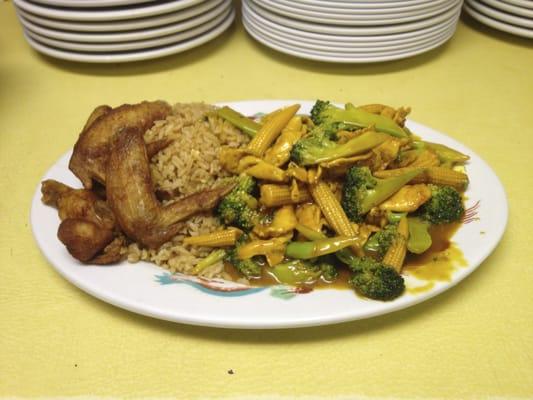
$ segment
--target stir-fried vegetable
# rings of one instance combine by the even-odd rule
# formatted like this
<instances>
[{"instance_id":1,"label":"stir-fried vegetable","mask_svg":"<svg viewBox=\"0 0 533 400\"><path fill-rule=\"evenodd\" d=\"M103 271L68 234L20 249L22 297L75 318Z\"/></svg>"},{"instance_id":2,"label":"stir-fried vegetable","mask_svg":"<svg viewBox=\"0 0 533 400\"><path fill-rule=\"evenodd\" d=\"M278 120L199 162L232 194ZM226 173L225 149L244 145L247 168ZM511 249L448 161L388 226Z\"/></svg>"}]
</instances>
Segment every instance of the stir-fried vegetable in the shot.
<instances>
[{"instance_id":1,"label":"stir-fried vegetable","mask_svg":"<svg viewBox=\"0 0 533 400\"><path fill-rule=\"evenodd\" d=\"M314 285L319 281L330 283L349 273L350 277L346 284L362 295L375 300L388 301L400 296L405 290L402 267L408 254L423 254L432 246L431 225L460 221L464 213L462 193L468 185L468 175L459 167L469 159L467 155L441 144L423 141L404 126L408 108L395 109L381 104L372 104L356 107L348 102L343 109L318 99L309 116L297 115L299 104L272 111L258 123L227 107L216 110L216 114L252 137L249 144L242 148L224 147L220 153L220 164L229 174L240 174L235 187L222 200L215 211L224 227L218 231L185 239L184 243L191 245L228 248L215 250L194 268L193 273L198 273L222 259L233 266L247 280L271 275L279 283L300 286Z\"/></svg>"}]
</instances>

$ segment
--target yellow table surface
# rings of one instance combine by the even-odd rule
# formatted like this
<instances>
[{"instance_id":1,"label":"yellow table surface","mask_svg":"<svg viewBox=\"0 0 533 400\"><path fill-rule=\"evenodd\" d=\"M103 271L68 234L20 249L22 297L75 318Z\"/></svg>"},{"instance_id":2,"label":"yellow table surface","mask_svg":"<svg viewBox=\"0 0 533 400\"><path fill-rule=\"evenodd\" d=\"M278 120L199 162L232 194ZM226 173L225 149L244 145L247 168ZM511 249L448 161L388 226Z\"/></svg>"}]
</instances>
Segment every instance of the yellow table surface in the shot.
<instances>
[{"instance_id":1,"label":"yellow table surface","mask_svg":"<svg viewBox=\"0 0 533 400\"><path fill-rule=\"evenodd\" d=\"M239 21L219 38L199 48L159 60L120 65L93 65L64 62L39 55L25 43L11 2L0 3L0 379L0 397L43 397L92 396L112 398L150 397L248 399L340 398L345 399L533 399L533 254L531 240L533 182L530 165L533 146L533 42L496 32L464 17L453 39L441 48L415 58L382 64L334 65L301 60L272 51L248 37ZM366 320L316 328L264 331L224 330L189 326L152 319L115 308L88 295L61 278L47 262L33 240L29 220L30 201L43 173L72 145L91 108L104 102L111 105L157 98L173 102L295 98L411 105L411 118L446 133L473 149L491 165L506 188L511 212L506 233L493 254L464 282L434 299L402 311Z\"/></svg>"}]
</instances>

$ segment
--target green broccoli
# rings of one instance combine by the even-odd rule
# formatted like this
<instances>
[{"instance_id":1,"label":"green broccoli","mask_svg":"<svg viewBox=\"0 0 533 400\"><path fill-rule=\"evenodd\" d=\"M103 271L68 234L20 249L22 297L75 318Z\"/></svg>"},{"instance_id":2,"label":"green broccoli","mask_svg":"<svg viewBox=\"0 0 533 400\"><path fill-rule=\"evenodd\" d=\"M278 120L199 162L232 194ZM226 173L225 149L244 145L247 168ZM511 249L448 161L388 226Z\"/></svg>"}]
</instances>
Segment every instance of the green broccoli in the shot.
<instances>
[{"instance_id":1,"label":"green broccoli","mask_svg":"<svg viewBox=\"0 0 533 400\"><path fill-rule=\"evenodd\" d=\"M460 193L454 188L447 186L441 186L431 185L432 198L420 208L420 217L428 221L433 224L441 224L459 221L464 213L463 201Z\"/></svg>"},{"instance_id":2,"label":"green broccoli","mask_svg":"<svg viewBox=\"0 0 533 400\"><path fill-rule=\"evenodd\" d=\"M262 272L262 268L260 264L254 258L248 259L243 260L238 257L238 245L231 249L226 252L225 261L231 264L238 271L248 279L252 279L259 278Z\"/></svg>"},{"instance_id":3,"label":"green broccoli","mask_svg":"<svg viewBox=\"0 0 533 400\"><path fill-rule=\"evenodd\" d=\"M365 132L343 144L339 144L334 141L334 135L320 127L316 127L306 136L296 142L291 151L291 159L298 164L304 166L312 165L358 154L363 153L377 146L387 140L388 135L383 133L372 131Z\"/></svg>"},{"instance_id":4,"label":"green broccoli","mask_svg":"<svg viewBox=\"0 0 533 400\"><path fill-rule=\"evenodd\" d=\"M348 104L342 109L333 105L328 101L317 100L311 111L311 118L314 123L329 132L336 132L339 130L353 130L373 126L375 130L386 133L393 136L404 138L408 136L404 130L390 118L380 115L374 114Z\"/></svg>"},{"instance_id":5,"label":"green broccoli","mask_svg":"<svg viewBox=\"0 0 533 400\"><path fill-rule=\"evenodd\" d=\"M371 253L375 253L381 260L391 245L393 244L397 237L397 225L393 224L387 224L384 228L377 232L371 235L367 241L364 246L364 250Z\"/></svg>"},{"instance_id":6,"label":"green broccoli","mask_svg":"<svg viewBox=\"0 0 533 400\"><path fill-rule=\"evenodd\" d=\"M343 189L341 204L349 219L355 222L361 222L368 211L373 207L378 205L391 196L412 179L423 171L423 169L415 169L398 176L384 179L380 179L373 177L368 167L359 167L355 166L350 168L347 172Z\"/></svg>"},{"instance_id":7,"label":"green broccoli","mask_svg":"<svg viewBox=\"0 0 533 400\"><path fill-rule=\"evenodd\" d=\"M348 266L353 271L353 275L349 281L350 284L355 290L363 295L372 299L386 301L392 300L400 296L405 291L405 284L402 276L392 268L377 261L369 257L362 257L360 258L354 258Z\"/></svg>"},{"instance_id":8,"label":"green broccoli","mask_svg":"<svg viewBox=\"0 0 533 400\"><path fill-rule=\"evenodd\" d=\"M335 257L331 255L327 255L325 256L319 257L315 265L321 272L321 276L323 280L327 282L331 282L335 281L338 277L339 273L335 265Z\"/></svg>"},{"instance_id":9,"label":"green broccoli","mask_svg":"<svg viewBox=\"0 0 533 400\"><path fill-rule=\"evenodd\" d=\"M246 231L250 231L257 223L260 219L260 214L256 209L258 206L257 199L253 196L257 189L257 185L254 178L246 175L241 175L237 184L230 193L223 198L217 207L216 212L222 223L240 228Z\"/></svg>"}]
</instances>

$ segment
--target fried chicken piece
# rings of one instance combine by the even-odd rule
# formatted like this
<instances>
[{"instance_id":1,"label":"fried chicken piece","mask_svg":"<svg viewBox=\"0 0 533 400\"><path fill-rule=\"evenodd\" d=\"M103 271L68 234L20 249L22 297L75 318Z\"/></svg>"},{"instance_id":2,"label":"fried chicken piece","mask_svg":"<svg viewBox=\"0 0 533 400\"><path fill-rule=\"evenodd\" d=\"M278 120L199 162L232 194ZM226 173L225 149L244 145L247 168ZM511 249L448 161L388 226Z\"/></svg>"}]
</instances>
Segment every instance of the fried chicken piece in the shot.
<instances>
[{"instance_id":1,"label":"fried chicken piece","mask_svg":"<svg viewBox=\"0 0 533 400\"><path fill-rule=\"evenodd\" d=\"M108 106L98 106L90 116L75 145L69 164L69 168L81 181L85 188L91 189L93 185L93 179L103 184L105 183L105 171L109 150L110 139L118 132L126 128L134 127L144 132L152 126L155 121L163 119L170 114L172 109L170 105L162 101L144 102L132 105L125 104L113 109ZM155 141L149 153L154 154L169 144L169 140Z\"/></svg>"},{"instance_id":2,"label":"fried chicken piece","mask_svg":"<svg viewBox=\"0 0 533 400\"><path fill-rule=\"evenodd\" d=\"M116 237L98 254L93 258L90 261L91 264L102 265L106 265L118 262L125 258L125 254L122 254L122 248L127 242L125 237L121 234Z\"/></svg>"},{"instance_id":3,"label":"fried chicken piece","mask_svg":"<svg viewBox=\"0 0 533 400\"><path fill-rule=\"evenodd\" d=\"M112 246L117 235L115 218L107 203L90 190L84 189L75 189L55 180L44 180L42 184L41 191L43 195L42 199L43 203L57 208L61 223L58 230L58 238L64 244L73 257L85 263L106 264L117 262L122 258L120 247Z\"/></svg>"},{"instance_id":4,"label":"fried chicken piece","mask_svg":"<svg viewBox=\"0 0 533 400\"><path fill-rule=\"evenodd\" d=\"M234 185L228 185L214 189L201 191L164 206L156 198L150 173L148 157L141 130L137 128L131 127L113 137L106 173L106 188L107 200L113 212L122 231L130 238L150 248L156 248L175 236L182 226L181 221L194 214L214 208L220 199L232 189Z\"/></svg>"},{"instance_id":5,"label":"fried chicken piece","mask_svg":"<svg viewBox=\"0 0 533 400\"><path fill-rule=\"evenodd\" d=\"M71 255L75 258L83 262L88 262L111 242L114 237L113 231L107 229L103 229L96 224L88 220L76 218L67 218L60 223L58 231L58 238L64 244Z\"/></svg>"},{"instance_id":6,"label":"fried chicken piece","mask_svg":"<svg viewBox=\"0 0 533 400\"><path fill-rule=\"evenodd\" d=\"M68 219L82 219L91 222L104 229L113 230L115 226L115 219L113 214L107 203L90 190L84 189L75 189L55 180L46 180L42 182L41 191L43 195L42 199L43 203L57 208L59 216L62 221Z\"/></svg>"}]
</instances>

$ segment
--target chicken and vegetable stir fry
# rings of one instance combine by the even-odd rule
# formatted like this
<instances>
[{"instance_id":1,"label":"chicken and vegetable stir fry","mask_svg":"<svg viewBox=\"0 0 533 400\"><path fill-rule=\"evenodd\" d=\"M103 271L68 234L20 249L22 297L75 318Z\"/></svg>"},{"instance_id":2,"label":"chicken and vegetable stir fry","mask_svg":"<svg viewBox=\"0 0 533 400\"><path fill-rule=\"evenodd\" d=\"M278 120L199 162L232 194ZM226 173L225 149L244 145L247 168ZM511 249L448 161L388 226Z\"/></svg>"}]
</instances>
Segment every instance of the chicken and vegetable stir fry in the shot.
<instances>
[{"instance_id":1,"label":"chicken and vegetable stir fry","mask_svg":"<svg viewBox=\"0 0 533 400\"><path fill-rule=\"evenodd\" d=\"M468 160L468 156L443 145L423 141L404 126L409 110L377 105L337 107L328 102L319 100L315 103L310 116L298 115L299 104L271 112L256 122L227 107L218 110L218 114L252 137L247 147L240 149L223 148L220 153L221 164L229 171L239 175L236 186L221 201L214 211L227 228L210 234L187 238L186 243L201 246L219 247L198 268L206 267L210 261L224 259L248 279L255 279L267 272L280 282L293 285L311 285L319 281L332 282L337 278L339 269L346 268L351 271L350 285L360 294L376 300L391 300L401 295L405 287L401 272L407 252L421 255L431 246L430 225L460 221L464 212L462 192L467 188L468 176L458 168Z\"/></svg>"}]
</instances>

